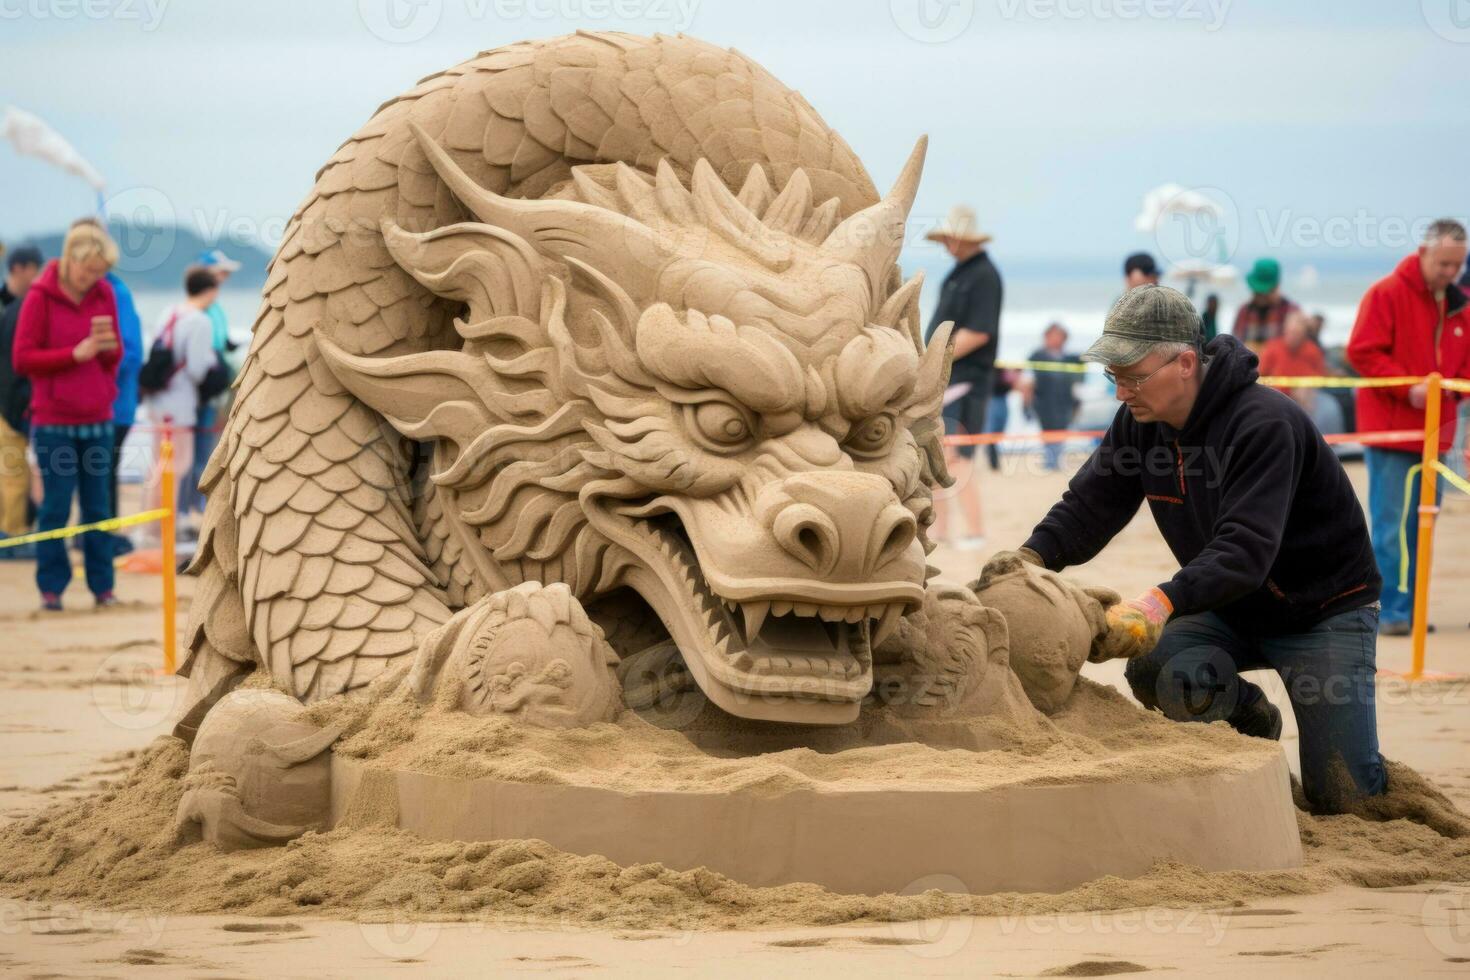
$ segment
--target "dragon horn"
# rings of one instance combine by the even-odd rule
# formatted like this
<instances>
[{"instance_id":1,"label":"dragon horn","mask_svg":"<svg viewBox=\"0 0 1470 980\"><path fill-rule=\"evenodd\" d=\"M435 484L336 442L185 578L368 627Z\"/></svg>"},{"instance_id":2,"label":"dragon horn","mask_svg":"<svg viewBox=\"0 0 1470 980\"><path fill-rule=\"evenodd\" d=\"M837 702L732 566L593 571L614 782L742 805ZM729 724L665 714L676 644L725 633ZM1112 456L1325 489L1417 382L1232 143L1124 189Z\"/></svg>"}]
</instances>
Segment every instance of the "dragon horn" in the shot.
<instances>
[{"instance_id":1,"label":"dragon horn","mask_svg":"<svg viewBox=\"0 0 1470 980\"><path fill-rule=\"evenodd\" d=\"M557 257L572 256L590 264L604 264L612 257L621 257L645 267L647 273L672 257L650 228L617 212L579 201L555 199L518 199L501 196L475 182L418 123L408 124L436 172L454 194L482 222L505 229L528 242L540 252Z\"/></svg>"},{"instance_id":2,"label":"dragon horn","mask_svg":"<svg viewBox=\"0 0 1470 980\"><path fill-rule=\"evenodd\" d=\"M835 228L822 244L822 251L839 259L857 264L866 270L875 288L885 280L888 269L896 259L904 241L904 226L915 199L927 148L927 136L921 136L889 193L878 202L850 216Z\"/></svg>"}]
</instances>

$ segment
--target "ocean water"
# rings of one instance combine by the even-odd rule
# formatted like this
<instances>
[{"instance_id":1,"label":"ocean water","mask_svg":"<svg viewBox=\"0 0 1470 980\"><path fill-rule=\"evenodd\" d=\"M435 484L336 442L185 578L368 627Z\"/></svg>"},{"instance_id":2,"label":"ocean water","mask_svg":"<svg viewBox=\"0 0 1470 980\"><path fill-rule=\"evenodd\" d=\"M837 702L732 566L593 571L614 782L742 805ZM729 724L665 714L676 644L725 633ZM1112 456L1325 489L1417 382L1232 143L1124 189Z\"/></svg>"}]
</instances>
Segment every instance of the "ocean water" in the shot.
<instances>
[{"instance_id":1,"label":"ocean water","mask_svg":"<svg viewBox=\"0 0 1470 980\"><path fill-rule=\"evenodd\" d=\"M1007 272L1004 254L995 257L1004 277L1005 293L1001 323L1000 356L1020 360L1040 345L1043 332L1051 322L1061 322L1070 332L1069 348L1082 350L1100 334L1106 311L1122 291L1121 277L1102 273L1091 275L1049 275L1028 265L1022 273ZM1292 277L1289 270L1283 293L1309 311L1322 313L1326 317L1325 340L1328 346L1346 344L1360 299L1375 277L1359 273ZM943 279L952 265L948 257L933 249L924 249L901 263L906 276L922 271L926 277L920 301L921 315L927 325ZM230 321L232 334L245 341L261 304L258 290L224 290L220 300ZM141 291L134 293L147 335L156 332L168 307L182 299L181 293ZM1227 332L1238 308L1250 298L1243 283L1216 289L1221 298L1220 322ZM1200 288L1194 298L1200 306L1208 289Z\"/></svg>"}]
</instances>

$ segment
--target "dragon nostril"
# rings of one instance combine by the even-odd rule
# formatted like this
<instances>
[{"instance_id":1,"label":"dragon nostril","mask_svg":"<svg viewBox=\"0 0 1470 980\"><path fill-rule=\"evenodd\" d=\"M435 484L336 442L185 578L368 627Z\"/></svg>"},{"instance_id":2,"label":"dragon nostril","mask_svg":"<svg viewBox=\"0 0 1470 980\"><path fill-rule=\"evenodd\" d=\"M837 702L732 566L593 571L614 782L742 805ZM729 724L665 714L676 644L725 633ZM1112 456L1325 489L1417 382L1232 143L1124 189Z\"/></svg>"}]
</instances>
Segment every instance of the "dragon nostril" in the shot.
<instances>
[{"instance_id":1,"label":"dragon nostril","mask_svg":"<svg viewBox=\"0 0 1470 980\"><path fill-rule=\"evenodd\" d=\"M796 539L798 545L815 559L815 566L820 567L825 564L825 543L821 535L816 528L810 525L804 525L797 530Z\"/></svg>"},{"instance_id":2,"label":"dragon nostril","mask_svg":"<svg viewBox=\"0 0 1470 980\"><path fill-rule=\"evenodd\" d=\"M899 509L898 513L885 514L889 528L878 553L877 568L901 557L917 535L917 520L905 509ZM880 519L880 528L884 522Z\"/></svg>"},{"instance_id":3,"label":"dragon nostril","mask_svg":"<svg viewBox=\"0 0 1470 980\"><path fill-rule=\"evenodd\" d=\"M830 519L818 509L808 504L795 504L787 507L777 516L772 531L782 548L814 571L823 574L828 573L838 557L838 538L837 529Z\"/></svg>"}]
</instances>

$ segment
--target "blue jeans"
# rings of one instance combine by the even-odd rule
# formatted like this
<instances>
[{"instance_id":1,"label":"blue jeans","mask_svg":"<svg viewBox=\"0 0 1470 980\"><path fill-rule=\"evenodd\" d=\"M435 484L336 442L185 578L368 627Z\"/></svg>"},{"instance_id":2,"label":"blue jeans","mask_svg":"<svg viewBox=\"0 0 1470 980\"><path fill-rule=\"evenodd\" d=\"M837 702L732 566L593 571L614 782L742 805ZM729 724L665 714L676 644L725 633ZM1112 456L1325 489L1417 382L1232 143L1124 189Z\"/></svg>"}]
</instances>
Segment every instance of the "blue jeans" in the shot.
<instances>
[{"instance_id":1,"label":"blue jeans","mask_svg":"<svg viewBox=\"0 0 1470 980\"><path fill-rule=\"evenodd\" d=\"M987 434L1004 433L1008 423L1008 396L992 394L988 405L985 430ZM991 443L986 447L990 468L997 472L1000 468L1000 457L999 444Z\"/></svg>"},{"instance_id":2,"label":"blue jeans","mask_svg":"<svg viewBox=\"0 0 1470 980\"><path fill-rule=\"evenodd\" d=\"M1370 605L1328 617L1304 632L1260 637L1237 630L1215 613L1187 614L1168 623L1154 652L1127 663L1125 674L1137 700L1176 721L1226 721L1238 728L1265 708L1263 690L1238 676L1242 670L1275 669L1285 685L1298 726L1303 791L1318 812L1341 812L1355 800L1383 793L1386 783L1383 761L1378 750L1375 698L1377 611Z\"/></svg>"},{"instance_id":3,"label":"blue jeans","mask_svg":"<svg viewBox=\"0 0 1470 980\"><path fill-rule=\"evenodd\" d=\"M192 464L188 473L182 475L179 491L179 511L181 515L193 511L204 512L206 500L199 487L205 467L219 439L219 433L213 430L217 420L217 410L213 403L200 405L196 427L193 432L194 447Z\"/></svg>"},{"instance_id":4,"label":"blue jeans","mask_svg":"<svg viewBox=\"0 0 1470 980\"><path fill-rule=\"evenodd\" d=\"M111 422L85 426L38 426L33 429L32 442L43 484L43 498L38 515L39 532L68 526L74 494L79 498L81 523L93 523L111 516L111 485L113 434ZM97 530L82 535L85 574L89 590L96 596L114 589L114 547L108 535ZM40 592L62 594L71 580L72 570L64 539L38 542L36 580Z\"/></svg>"},{"instance_id":5,"label":"blue jeans","mask_svg":"<svg viewBox=\"0 0 1470 980\"><path fill-rule=\"evenodd\" d=\"M1401 528L1404 515L1406 477L1410 468L1421 461L1419 454L1369 447L1366 453L1371 534L1376 562L1383 580L1381 617L1384 623L1408 623L1412 616L1417 548L1417 503L1420 492L1420 474L1416 473L1412 481L1406 541L1409 561L1406 591L1399 591L1401 572ZM1443 496L1443 480L1436 480L1436 504Z\"/></svg>"},{"instance_id":6,"label":"blue jeans","mask_svg":"<svg viewBox=\"0 0 1470 980\"><path fill-rule=\"evenodd\" d=\"M1071 422L1071 414L1055 414L1055 409L1047 410L1037 409L1036 414L1043 431L1057 431L1067 429ZM1061 469L1061 463L1067 444L1061 441L1043 443L1043 458L1044 466L1047 471L1055 471Z\"/></svg>"}]
</instances>

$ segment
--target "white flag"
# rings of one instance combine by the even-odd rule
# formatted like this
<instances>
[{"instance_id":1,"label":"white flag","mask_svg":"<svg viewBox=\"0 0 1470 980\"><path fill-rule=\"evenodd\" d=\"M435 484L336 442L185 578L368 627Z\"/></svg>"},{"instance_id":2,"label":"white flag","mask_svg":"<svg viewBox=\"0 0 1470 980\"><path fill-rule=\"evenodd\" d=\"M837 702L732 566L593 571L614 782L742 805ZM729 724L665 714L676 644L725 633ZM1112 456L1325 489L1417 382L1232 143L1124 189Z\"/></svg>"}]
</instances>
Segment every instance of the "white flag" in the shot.
<instances>
[{"instance_id":1,"label":"white flag","mask_svg":"<svg viewBox=\"0 0 1470 980\"><path fill-rule=\"evenodd\" d=\"M69 142L37 116L9 105L6 109L0 134L12 143L18 153L42 159L84 180L100 194L106 186L102 177L75 149Z\"/></svg>"}]
</instances>

